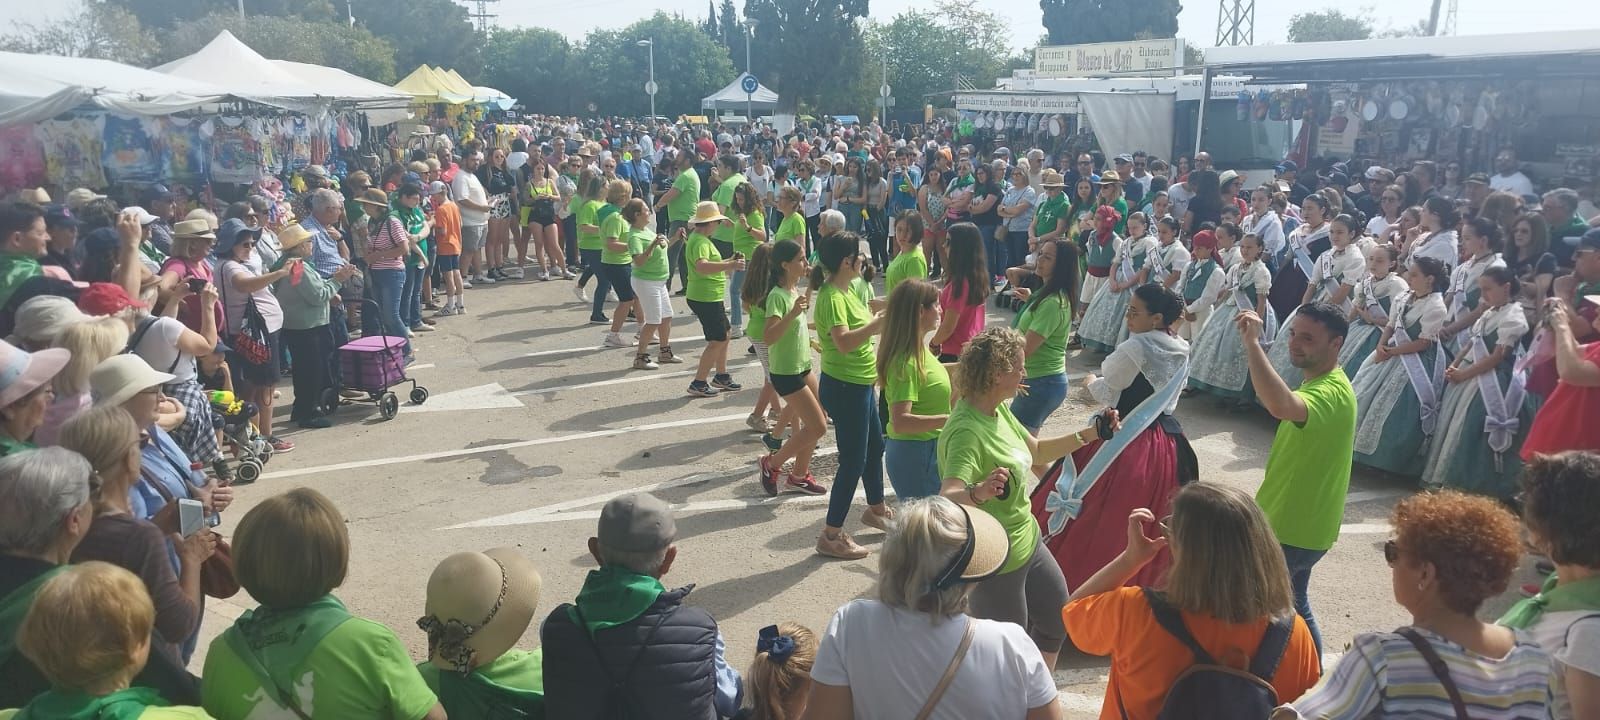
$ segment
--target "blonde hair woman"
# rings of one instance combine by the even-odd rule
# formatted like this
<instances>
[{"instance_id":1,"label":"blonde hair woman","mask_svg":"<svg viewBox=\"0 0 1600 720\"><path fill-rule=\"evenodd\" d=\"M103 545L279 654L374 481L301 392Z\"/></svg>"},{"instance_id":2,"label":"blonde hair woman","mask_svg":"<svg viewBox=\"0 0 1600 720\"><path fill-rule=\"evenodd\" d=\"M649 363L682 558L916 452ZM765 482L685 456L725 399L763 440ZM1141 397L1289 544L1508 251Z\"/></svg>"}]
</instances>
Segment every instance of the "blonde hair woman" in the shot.
<instances>
[{"instance_id":1,"label":"blonde hair woman","mask_svg":"<svg viewBox=\"0 0 1600 720\"><path fill-rule=\"evenodd\" d=\"M969 617L968 608L972 585L999 572L1009 552L1006 531L989 515L935 496L903 504L882 548L876 598L854 600L838 610L828 625L811 672L812 683L805 720L843 720L912 716L920 707L931 711L931 718L989 718L1009 720L1056 720L1063 716L1050 668L1024 630L1013 623Z\"/></svg>"},{"instance_id":2,"label":"blonde hair woman","mask_svg":"<svg viewBox=\"0 0 1600 720\"><path fill-rule=\"evenodd\" d=\"M137 577L125 570L106 563L90 562L65 568L42 585L15 638L19 649L48 679L52 689L32 699L17 718L137 717L175 719L208 717L198 708L173 707L153 690L131 685L150 659L154 606Z\"/></svg>"},{"instance_id":3,"label":"blonde hair woman","mask_svg":"<svg viewBox=\"0 0 1600 720\"><path fill-rule=\"evenodd\" d=\"M632 254L629 244L630 224L620 210L628 203L632 193L632 183L623 179L615 179L606 184L605 203L599 211L601 242L600 272L619 299L610 322L610 331L601 339L605 347L628 347L629 343L620 336L623 325L630 313L638 307L637 297L632 287ZM597 295L597 301L603 302L604 295Z\"/></svg>"},{"instance_id":4,"label":"blonde hair woman","mask_svg":"<svg viewBox=\"0 0 1600 720\"><path fill-rule=\"evenodd\" d=\"M239 720L264 713L287 716L308 714L314 692L317 717L345 717L444 720L447 715L412 664L406 648L386 626L353 616L332 593L346 578L351 547L344 519L330 499L310 488L298 488L263 501L243 516L233 537L233 558L238 581L261 606L243 613L233 626L212 642L205 664L202 687L205 709L219 720ZM342 688L338 694L314 691L329 685ZM251 670L262 667L266 677Z\"/></svg>"},{"instance_id":5,"label":"blonde hair woman","mask_svg":"<svg viewBox=\"0 0 1600 720\"><path fill-rule=\"evenodd\" d=\"M890 293L885 315L884 330L879 344L877 362L879 386L888 410L884 463L888 478L898 498L904 500L938 494L941 482L937 462L937 440L951 409L951 383L947 369L930 350L927 339L940 323L939 290L929 282L919 279L906 279Z\"/></svg>"},{"instance_id":6,"label":"blonde hair woman","mask_svg":"<svg viewBox=\"0 0 1600 720\"><path fill-rule=\"evenodd\" d=\"M178 658L180 648L198 629L202 617L201 566L214 552L218 537L206 527L174 543L180 566L175 570L169 559L168 537L178 528L161 526L131 513L130 488L140 481L141 455L139 428L131 415L119 406L103 406L89 409L67 422L60 432L60 447L79 453L89 462L102 483L94 498L95 516L87 534L72 554L73 562L104 561L137 573L155 606L155 628L159 633L157 650ZM176 512L168 515L176 525Z\"/></svg>"},{"instance_id":7,"label":"blonde hair woman","mask_svg":"<svg viewBox=\"0 0 1600 720\"><path fill-rule=\"evenodd\" d=\"M126 322L116 317L102 317L68 326L56 339L54 346L71 352L71 357L54 381L55 397L45 410L44 423L35 433L35 441L42 446L54 445L63 424L92 405L89 381L90 374L100 362L123 351L127 344L129 333Z\"/></svg>"},{"instance_id":8,"label":"blonde hair woman","mask_svg":"<svg viewBox=\"0 0 1600 720\"><path fill-rule=\"evenodd\" d=\"M1196 660L1185 642L1165 628L1172 617L1211 658L1249 658L1250 669L1273 687L1280 702L1297 698L1318 681L1320 660L1307 624L1293 611L1293 597L1280 546L1260 508L1249 494L1228 486L1193 482L1178 492L1172 503L1172 515L1158 522L1149 509L1134 509L1127 521L1127 549L1078 588L1062 615L1075 645L1084 652L1112 657L1111 675L1101 716L1156 718L1173 683ZM1174 561L1161 588L1123 586L1164 547L1169 547ZM1157 531L1153 539L1146 533L1146 525Z\"/></svg>"}]
</instances>

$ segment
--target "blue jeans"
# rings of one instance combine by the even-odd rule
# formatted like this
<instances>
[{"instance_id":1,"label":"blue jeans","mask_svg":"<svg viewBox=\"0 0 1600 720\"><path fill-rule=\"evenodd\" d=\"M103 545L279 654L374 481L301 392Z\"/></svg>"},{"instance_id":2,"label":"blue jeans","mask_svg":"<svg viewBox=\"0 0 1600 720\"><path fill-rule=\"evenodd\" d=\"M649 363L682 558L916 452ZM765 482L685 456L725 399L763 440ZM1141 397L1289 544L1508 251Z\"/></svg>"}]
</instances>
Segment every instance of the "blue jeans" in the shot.
<instances>
[{"instance_id":1,"label":"blue jeans","mask_svg":"<svg viewBox=\"0 0 1600 720\"><path fill-rule=\"evenodd\" d=\"M902 440L886 437L884 461L890 483L901 502L921 497L926 497L938 494L942 483L937 464L937 438L925 440Z\"/></svg>"},{"instance_id":2,"label":"blue jeans","mask_svg":"<svg viewBox=\"0 0 1600 720\"><path fill-rule=\"evenodd\" d=\"M884 440L877 417L878 409L873 386L856 384L836 379L825 372L821 374L819 386L821 404L833 421L838 453L838 468L832 485L826 522L828 527L842 528L851 507L858 483L864 483L867 502L870 506L883 503L883 478Z\"/></svg>"},{"instance_id":3,"label":"blue jeans","mask_svg":"<svg viewBox=\"0 0 1600 720\"><path fill-rule=\"evenodd\" d=\"M745 270L738 270L729 272L729 280L728 295L731 306L731 314L730 318L731 326L738 328L743 326L741 291L746 274Z\"/></svg>"},{"instance_id":4,"label":"blue jeans","mask_svg":"<svg viewBox=\"0 0 1600 720\"><path fill-rule=\"evenodd\" d=\"M985 250L987 263L991 276L996 277L1004 277L1004 271L1009 268L1006 241L994 238L999 225L977 225L978 229L983 239L983 246Z\"/></svg>"},{"instance_id":5,"label":"blue jeans","mask_svg":"<svg viewBox=\"0 0 1600 720\"><path fill-rule=\"evenodd\" d=\"M589 277L593 276L596 282L592 303L591 321L600 321L606 319L603 310L608 293L611 289L611 283L603 271L601 259L602 250L579 250L584 271L579 280L579 288L583 287Z\"/></svg>"},{"instance_id":6,"label":"blue jeans","mask_svg":"<svg viewBox=\"0 0 1600 720\"><path fill-rule=\"evenodd\" d=\"M421 324L421 297L422 281L425 270L419 267L406 267L400 310L402 322L409 328L414 328Z\"/></svg>"},{"instance_id":7,"label":"blue jeans","mask_svg":"<svg viewBox=\"0 0 1600 720\"><path fill-rule=\"evenodd\" d=\"M1058 373L1024 380L1027 390L1026 396L1021 394L1012 401L1011 412L1022 425L1037 435L1045 420L1063 403L1068 391L1068 383L1065 373Z\"/></svg>"},{"instance_id":8,"label":"blue jeans","mask_svg":"<svg viewBox=\"0 0 1600 720\"><path fill-rule=\"evenodd\" d=\"M1308 589L1311 572L1316 563L1326 554L1327 550L1312 550L1286 545L1281 545L1289 571L1294 598L1295 610L1305 621L1309 629L1320 657L1322 653L1322 641L1319 628L1314 618L1309 600Z\"/></svg>"},{"instance_id":9,"label":"blue jeans","mask_svg":"<svg viewBox=\"0 0 1600 720\"><path fill-rule=\"evenodd\" d=\"M405 345L405 352L408 357L412 352L409 340L409 330L401 319L400 305L406 278L406 271L402 269L370 269L369 274L369 286L378 304L379 310L377 321L380 325L382 335L393 337L407 338Z\"/></svg>"}]
</instances>

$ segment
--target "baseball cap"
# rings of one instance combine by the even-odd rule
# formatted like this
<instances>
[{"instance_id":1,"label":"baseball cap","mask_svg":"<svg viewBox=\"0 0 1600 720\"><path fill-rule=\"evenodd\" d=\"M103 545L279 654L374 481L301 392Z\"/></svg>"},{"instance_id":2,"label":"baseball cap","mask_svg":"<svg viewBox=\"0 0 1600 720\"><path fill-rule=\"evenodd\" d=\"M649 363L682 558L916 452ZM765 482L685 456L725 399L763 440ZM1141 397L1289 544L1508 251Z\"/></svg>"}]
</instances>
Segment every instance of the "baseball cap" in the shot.
<instances>
[{"instance_id":1,"label":"baseball cap","mask_svg":"<svg viewBox=\"0 0 1600 720\"><path fill-rule=\"evenodd\" d=\"M46 228L70 227L75 228L82 224L72 213L68 205L58 204L46 206L45 213Z\"/></svg>"},{"instance_id":2,"label":"baseball cap","mask_svg":"<svg viewBox=\"0 0 1600 720\"><path fill-rule=\"evenodd\" d=\"M1121 164L1131 164L1133 160L1132 155L1124 153L1116 156L1114 159L1114 163Z\"/></svg>"},{"instance_id":3,"label":"baseball cap","mask_svg":"<svg viewBox=\"0 0 1600 720\"><path fill-rule=\"evenodd\" d=\"M131 298L124 288L118 284L106 282L91 283L78 297L78 308L88 315L111 315L128 308L147 308L147 304Z\"/></svg>"},{"instance_id":4,"label":"baseball cap","mask_svg":"<svg viewBox=\"0 0 1600 720\"><path fill-rule=\"evenodd\" d=\"M96 193L92 190L87 188L77 188L68 192L66 196L66 204L69 208L80 209L87 204L96 200L104 199L108 196L102 194Z\"/></svg>"},{"instance_id":5,"label":"baseball cap","mask_svg":"<svg viewBox=\"0 0 1600 720\"><path fill-rule=\"evenodd\" d=\"M1468 184L1474 184L1489 185L1489 178L1487 174L1482 172L1477 172L1469 175L1464 182Z\"/></svg>"},{"instance_id":6,"label":"baseball cap","mask_svg":"<svg viewBox=\"0 0 1600 720\"><path fill-rule=\"evenodd\" d=\"M1600 228L1592 228L1585 233L1579 240L1578 247L1600 251Z\"/></svg>"},{"instance_id":7,"label":"baseball cap","mask_svg":"<svg viewBox=\"0 0 1600 720\"><path fill-rule=\"evenodd\" d=\"M1392 172L1385 168L1377 165L1374 165L1367 168L1364 175L1367 180L1392 180L1394 176Z\"/></svg>"},{"instance_id":8,"label":"baseball cap","mask_svg":"<svg viewBox=\"0 0 1600 720\"><path fill-rule=\"evenodd\" d=\"M306 166L301 173L307 176L322 178L328 178L328 171L324 166L315 164Z\"/></svg>"},{"instance_id":9,"label":"baseball cap","mask_svg":"<svg viewBox=\"0 0 1600 720\"><path fill-rule=\"evenodd\" d=\"M147 203L161 200L172 199L175 195L167 186L157 183L148 188L144 195Z\"/></svg>"},{"instance_id":10,"label":"baseball cap","mask_svg":"<svg viewBox=\"0 0 1600 720\"><path fill-rule=\"evenodd\" d=\"M649 493L632 493L612 499L603 507L598 525L598 540L600 545L606 548L623 552L654 552L670 545L676 538L676 528L670 505Z\"/></svg>"},{"instance_id":11,"label":"baseball cap","mask_svg":"<svg viewBox=\"0 0 1600 720\"><path fill-rule=\"evenodd\" d=\"M428 185L428 195L431 196L441 194L448 191L448 186L441 181L434 181Z\"/></svg>"},{"instance_id":12,"label":"baseball cap","mask_svg":"<svg viewBox=\"0 0 1600 720\"><path fill-rule=\"evenodd\" d=\"M148 225L159 218L142 207L136 206L124 208L122 212L132 213L137 216L138 223L141 225Z\"/></svg>"},{"instance_id":13,"label":"baseball cap","mask_svg":"<svg viewBox=\"0 0 1600 720\"><path fill-rule=\"evenodd\" d=\"M1278 173L1291 172L1297 172L1299 169L1297 163L1291 160L1284 160L1275 167L1275 169Z\"/></svg>"}]
</instances>

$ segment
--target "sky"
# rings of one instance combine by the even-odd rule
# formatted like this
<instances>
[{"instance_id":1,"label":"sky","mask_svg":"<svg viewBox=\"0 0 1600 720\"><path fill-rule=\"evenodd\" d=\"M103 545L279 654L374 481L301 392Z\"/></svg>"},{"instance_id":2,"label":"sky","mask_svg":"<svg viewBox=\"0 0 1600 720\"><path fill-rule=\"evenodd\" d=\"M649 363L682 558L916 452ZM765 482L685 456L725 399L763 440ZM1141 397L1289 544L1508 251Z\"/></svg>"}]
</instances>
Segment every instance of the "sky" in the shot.
<instances>
[{"instance_id":1,"label":"sky","mask_svg":"<svg viewBox=\"0 0 1600 720\"><path fill-rule=\"evenodd\" d=\"M500 15L496 22L502 26L546 26L577 39L595 27L610 28L623 27L658 10L681 13L690 18L702 19L707 11L706 0L501 0L490 4L490 12ZM1458 0L1458 34L1465 35L1586 28L1600 28L1600 20L1587 0ZM1351 6L1336 0L1291 0L1287 2L1257 1L1254 36L1257 44L1283 42L1291 15L1309 10ZM1043 32L1036 0L978 0L978 4L1004 17L1010 23L1012 37L1001 39L1012 48L1031 47ZM1184 0L1179 33L1191 46L1208 47L1214 43L1219 0ZM80 0L57 0L45 4L32 0L0 0L0 32L18 22L35 22L61 16L75 8ZM1431 0L1387 0L1379 6L1375 1L1368 4L1379 28L1408 26L1427 16ZM931 6L930 0L871 0L872 17L885 20L909 8Z\"/></svg>"}]
</instances>

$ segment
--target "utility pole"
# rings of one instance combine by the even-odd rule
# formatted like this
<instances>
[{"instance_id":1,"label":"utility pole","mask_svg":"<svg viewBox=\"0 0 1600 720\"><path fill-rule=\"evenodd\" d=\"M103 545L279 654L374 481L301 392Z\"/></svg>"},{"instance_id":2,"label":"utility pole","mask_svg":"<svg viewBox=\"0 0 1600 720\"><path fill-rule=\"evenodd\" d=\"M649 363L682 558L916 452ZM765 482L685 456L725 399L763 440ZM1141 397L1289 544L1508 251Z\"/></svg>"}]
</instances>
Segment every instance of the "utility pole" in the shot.
<instances>
[{"instance_id":1,"label":"utility pole","mask_svg":"<svg viewBox=\"0 0 1600 720\"><path fill-rule=\"evenodd\" d=\"M651 118L650 123L654 125L656 115L655 96L658 89L655 80L654 72L653 53L653 38L636 41L636 45L648 47L649 65L649 77L645 88L650 101L650 114Z\"/></svg>"},{"instance_id":2,"label":"utility pole","mask_svg":"<svg viewBox=\"0 0 1600 720\"><path fill-rule=\"evenodd\" d=\"M887 116L888 110L888 98L880 92L880 104L882 108L879 120L881 126L886 130L888 126L888 120ZM882 80L881 85L887 88L887 52L885 52L882 61Z\"/></svg>"},{"instance_id":3,"label":"utility pole","mask_svg":"<svg viewBox=\"0 0 1600 720\"><path fill-rule=\"evenodd\" d=\"M240 18L243 19L246 17L245 7L244 4L244 0L237 0L237 7Z\"/></svg>"},{"instance_id":4,"label":"utility pole","mask_svg":"<svg viewBox=\"0 0 1600 720\"><path fill-rule=\"evenodd\" d=\"M747 18L744 22L746 29L745 37L746 41L746 74L754 77L751 62L751 41L758 21L752 18ZM753 102L753 93L747 92L747 129L754 129Z\"/></svg>"},{"instance_id":5,"label":"utility pole","mask_svg":"<svg viewBox=\"0 0 1600 720\"><path fill-rule=\"evenodd\" d=\"M489 12L488 7L490 3L498 2L500 0L475 0L477 8L475 12L469 14L469 16L477 21L480 34L486 35L488 31L490 21L497 17L497 15Z\"/></svg>"},{"instance_id":6,"label":"utility pole","mask_svg":"<svg viewBox=\"0 0 1600 720\"><path fill-rule=\"evenodd\" d=\"M1253 31L1255 0L1220 0L1216 42L1217 47L1246 45L1253 45Z\"/></svg>"}]
</instances>

